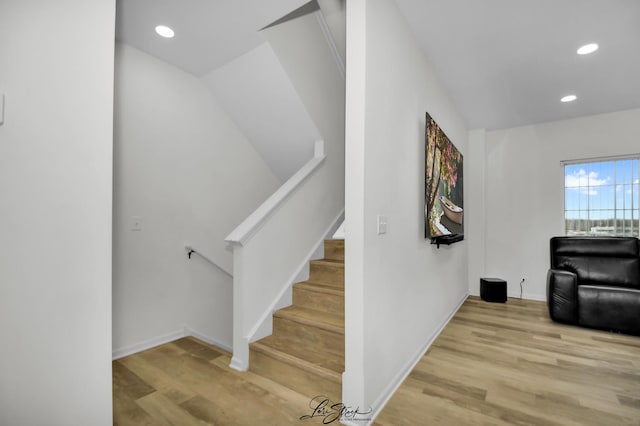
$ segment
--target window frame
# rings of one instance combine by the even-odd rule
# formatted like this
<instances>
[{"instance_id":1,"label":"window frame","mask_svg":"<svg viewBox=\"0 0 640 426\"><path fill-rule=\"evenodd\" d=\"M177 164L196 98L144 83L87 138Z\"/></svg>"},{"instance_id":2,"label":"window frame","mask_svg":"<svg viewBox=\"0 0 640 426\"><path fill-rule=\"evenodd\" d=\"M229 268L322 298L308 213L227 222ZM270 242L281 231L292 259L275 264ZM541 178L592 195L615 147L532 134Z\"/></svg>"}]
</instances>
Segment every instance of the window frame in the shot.
<instances>
[{"instance_id":1,"label":"window frame","mask_svg":"<svg viewBox=\"0 0 640 426\"><path fill-rule=\"evenodd\" d=\"M602 157L561 161L563 172L563 211L564 235L569 236L627 236L640 237L640 189L638 178L640 174L640 153L620 156ZM584 170L589 170L594 163L610 163L613 162L613 183L589 186L590 181L593 177L591 172L586 172L587 186L567 186L567 166L585 165ZM591 201L591 188L605 188L607 186L612 192L613 207L609 208L596 208L589 205ZM630 182L618 180L617 170L618 162L630 160L636 161L631 171ZM617 207L619 198L618 187L625 191L625 185L630 185L631 195L631 208ZM568 190L578 190L578 209L568 209ZM570 219L579 221L586 220L585 229L578 229L568 226ZM597 212L612 211L612 218L596 219ZM613 221L613 232L606 232L612 226L592 225L592 223L598 222ZM580 195L586 195L587 208L580 208ZM576 218L568 219L568 211L577 214ZM631 230L626 232L626 222L630 220ZM587 194L579 194L582 188L587 189ZM622 221L622 229L618 228L619 221ZM624 195L622 195L623 205L625 201ZM631 217L625 216L628 211ZM579 222L577 228L581 227ZM603 228L598 230L593 228ZM587 215L583 218L583 214Z\"/></svg>"}]
</instances>

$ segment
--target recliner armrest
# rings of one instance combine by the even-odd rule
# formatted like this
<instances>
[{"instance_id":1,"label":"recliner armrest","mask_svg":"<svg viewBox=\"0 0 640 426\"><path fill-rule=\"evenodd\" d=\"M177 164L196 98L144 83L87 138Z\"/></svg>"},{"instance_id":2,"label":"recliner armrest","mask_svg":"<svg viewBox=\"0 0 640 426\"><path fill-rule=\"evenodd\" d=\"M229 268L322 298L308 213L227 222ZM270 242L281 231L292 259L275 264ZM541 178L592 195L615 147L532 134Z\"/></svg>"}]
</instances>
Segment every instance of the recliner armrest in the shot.
<instances>
[{"instance_id":1,"label":"recliner armrest","mask_svg":"<svg viewBox=\"0 0 640 426\"><path fill-rule=\"evenodd\" d=\"M547 302L550 316L552 320L572 324L578 324L578 308L577 285L577 275L571 272L557 269L549 269L547 276Z\"/></svg>"}]
</instances>

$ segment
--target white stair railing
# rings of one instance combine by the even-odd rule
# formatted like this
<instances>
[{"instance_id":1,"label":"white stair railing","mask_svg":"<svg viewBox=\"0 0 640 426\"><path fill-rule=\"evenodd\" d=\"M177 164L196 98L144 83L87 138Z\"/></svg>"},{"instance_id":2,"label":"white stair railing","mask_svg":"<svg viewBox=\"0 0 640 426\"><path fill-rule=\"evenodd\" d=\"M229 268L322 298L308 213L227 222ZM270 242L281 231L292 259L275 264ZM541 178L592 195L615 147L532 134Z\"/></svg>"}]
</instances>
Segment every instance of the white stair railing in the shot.
<instances>
[{"instance_id":1,"label":"white stair railing","mask_svg":"<svg viewBox=\"0 0 640 426\"><path fill-rule=\"evenodd\" d=\"M225 239L233 248L233 357L230 366L237 370L246 370L249 365L249 344L265 321L269 320L278 303L303 269L324 238L344 212L343 203L339 211L328 201L335 189L330 186L330 170L322 167L326 160L323 141L317 141L315 147L314 157L306 164Z\"/></svg>"}]
</instances>

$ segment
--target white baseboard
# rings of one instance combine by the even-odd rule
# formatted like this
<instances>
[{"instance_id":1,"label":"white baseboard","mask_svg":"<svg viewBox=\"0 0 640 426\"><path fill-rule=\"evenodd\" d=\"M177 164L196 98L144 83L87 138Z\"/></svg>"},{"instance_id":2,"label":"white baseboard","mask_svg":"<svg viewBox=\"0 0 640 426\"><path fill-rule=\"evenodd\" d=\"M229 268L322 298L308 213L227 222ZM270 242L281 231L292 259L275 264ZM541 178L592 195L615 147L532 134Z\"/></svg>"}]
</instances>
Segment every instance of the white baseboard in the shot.
<instances>
[{"instance_id":1,"label":"white baseboard","mask_svg":"<svg viewBox=\"0 0 640 426\"><path fill-rule=\"evenodd\" d=\"M183 329L164 335L145 340L141 342L118 349L112 350L112 360L116 360L137 353L165 344L184 337L193 337L232 353L232 348L228 345L194 330L187 326L184 326Z\"/></svg>"},{"instance_id":2,"label":"white baseboard","mask_svg":"<svg viewBox=\"0 0 640 426\"><path fill-rule=\"evenodd\" d=\"M546 301L547 300L546 295L539 295L537 294L523 293L521 298L519 291L518 293L508 293L507 297L511 298L528 300L541 301Z\"/></svg>"},{"instance_id":3,"label":"white baseboard","mask_svg":"<svg viewBox=\"0 0 640 426\"><path fill-rule=\"evenodd\" d=\"M458 311L469 295L467 292L442 322L439 327L435 330L422 347L396 375L385 389L372 405L374 408L371 414L371 421L364 425L369 425L373 423L375 419L383 409L386 404L408 376L449 322ZM351 421L343 421L342 424L353 426L363 426L363 422Z\"/></svg>"},{"instance_id":4,"label":"white baseboard","mask_svg":"<svg viewBox=\"0 0 640 426\"><path fill-rule=\"evenodd\" d=\"M344 240L346 237L346 233L344 224L345 220L344 211L343 207L342 212L339 218L329 232L325 238L326 239L333 239Z\"/></svg>"},{"instance_id":5,"label":"white baseboard","mask_svg":"<svg viewBox=\"0 0 640 426\"><path fill-rule=\"evenodd\" d=\"M217 347L231 353L233 351L232 346L210 337L193 329L188 326L185 326L185 336L191 336Z\"/></svg>"},{"instance_id":6,"label":"white baseboard","mask_svg":"<svg viewBox=\"0 0 640 426\"><path fill-rule=\"evenodd\" d=\"M121 348L112 350L112 359L114 360L150 349L157 346L179 339L186 336L184 327L180 330L164 335L142 341L138 343Z\"/></svg>"},{"instance_id":7,"label":"white baseboard","mask_svg":"<svg viewBox=\"0 0 640 426\"><path fill-rule=\"evenodd\" d=\"M531 293L522 293L522 299L526 300L543 301L547 301L546 295L543 295ZM520 299L520 292L511 292L506 295L510 298ZM474 290L469 292L469 295L480 297L479 291L474 289Z\"/></svg>"},{"instance_id":8,"label":"white baseboard","mask_svg":"<svg viewBox=\"0 0 640 426\"><path fill-rule=\"evenodd\" d=\"M242 360L236 357L232 357L229 367L234 370L243 372L248 370L248 365Z\"/></svg>"}]
</instances>

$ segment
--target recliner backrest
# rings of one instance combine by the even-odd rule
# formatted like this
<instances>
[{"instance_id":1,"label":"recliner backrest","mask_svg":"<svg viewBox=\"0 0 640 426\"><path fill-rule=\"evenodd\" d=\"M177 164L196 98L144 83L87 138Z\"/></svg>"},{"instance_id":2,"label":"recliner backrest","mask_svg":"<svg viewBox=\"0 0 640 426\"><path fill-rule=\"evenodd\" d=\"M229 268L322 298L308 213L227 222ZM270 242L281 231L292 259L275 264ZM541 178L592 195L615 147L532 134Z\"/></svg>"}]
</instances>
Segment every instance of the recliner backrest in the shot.
<instances>
[{"instance_id":1,"label":"recliner backrest","mask_svg":"<svg viewBox=\"0 0 640 426\"><path fill-rule=\"evenodd\" d=\"M578 284L607 285L640 288L640 240L633 237L553 237L550 242L551 268L565 270L576 273L578 277Z\"/></svg>"}]
</instances>

